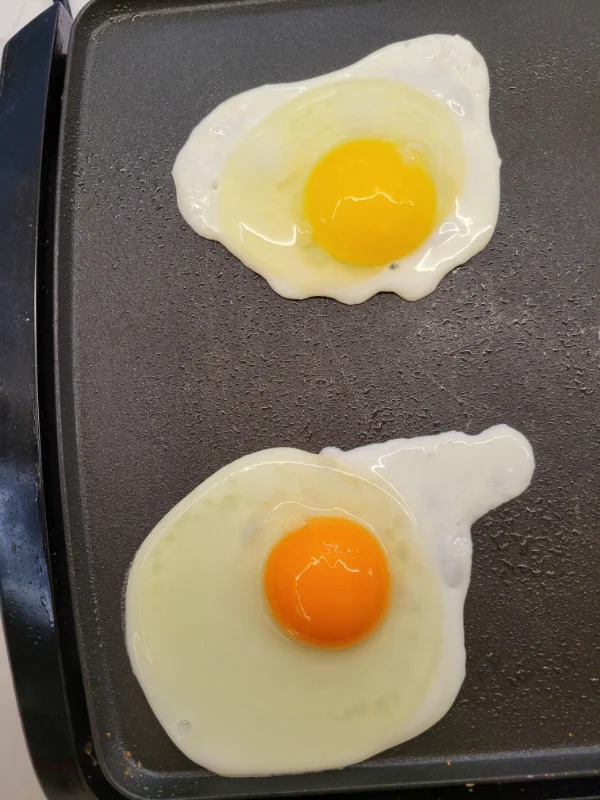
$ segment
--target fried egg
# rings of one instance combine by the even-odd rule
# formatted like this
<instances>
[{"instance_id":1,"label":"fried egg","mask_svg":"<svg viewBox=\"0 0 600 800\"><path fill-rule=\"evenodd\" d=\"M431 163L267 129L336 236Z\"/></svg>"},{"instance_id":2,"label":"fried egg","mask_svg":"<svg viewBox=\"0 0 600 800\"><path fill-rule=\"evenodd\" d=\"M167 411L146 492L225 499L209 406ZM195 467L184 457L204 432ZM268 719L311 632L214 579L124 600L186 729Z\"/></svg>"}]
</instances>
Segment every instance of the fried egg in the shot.
<instances>
[{"instance_id":1,"label":"fried egg","mask_svg":"<svg viewBox=\"0 0 600 800\"><path fill-rule=\"evenodd\" d=\"M203 237L220 241L249 268L262 275L276 292L290 299L327 296L349 304L362 302L378 292L390 291L412 301L431 293L444 275L479 252L492 236L498 216L500 161L489 125L489 76L482 56L461 36L432 35L390 45L340 71L300 82L259 87L226 100L199 123L178 155L173 170L179 210L191 227Z\"/></svg>"},{"instance_id":2,"label":"fried egg","mask_svg":"<svg viewBox=\"0 0 600 800\"><path fill-rule=\"evenodd\" d=\"M141 544L130 569L126 590L126 643L132 667L157 718L176 745L193 761L223 776L255 776L323 770L348 766L418 735L439 720L453 704L465 675L463 606L470 578L471 558L470 526L478 517L526 490L535 467L531 447L520 433L502 424L473 437L458 433L391 441L345 452L329 447L317 455L291 448L273 448L240 458L207 479L169 512Z\"/></svg>"}]
</instances>

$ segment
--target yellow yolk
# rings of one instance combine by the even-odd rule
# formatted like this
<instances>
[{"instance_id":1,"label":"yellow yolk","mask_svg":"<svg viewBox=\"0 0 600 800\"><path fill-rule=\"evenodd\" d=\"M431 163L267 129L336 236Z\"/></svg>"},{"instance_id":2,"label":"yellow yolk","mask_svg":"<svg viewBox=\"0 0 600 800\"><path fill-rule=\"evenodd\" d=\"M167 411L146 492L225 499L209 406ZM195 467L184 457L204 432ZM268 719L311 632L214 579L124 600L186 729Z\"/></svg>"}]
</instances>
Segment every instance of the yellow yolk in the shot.
<instances>
[{"instance_id":1,"label":"yellow yolk","mask_svg":"<svg viewBox=\"0 0 600 800\"><path fill-rule=\"evenodd\" d=\"M271 551L264 570L264 589L274 619L289 635L307 644L331 648L346 647L364 639L378 624L387 610L390 592L390 576L385 553L375 537L361 525L348 519L335 517L315 517L280 540Z\"/></svg>"},{"instance_id":2,"label":"yellow yolk","mask_svg":"<svg viewBox=\"0 0 600 800\"><path fill-rule=\"evenodd\" d=\"M432 229L435 221L437 198L435 185L431 177L420 164L404 160L393 143L384 141L366 139L345 143L333 149L316 164L307 181L304 197L304 210L312 230L313 239L332 256L342 262L364 266L377 266L389 263L406 255L421 245Z\"/></svg>"}]
</instances>

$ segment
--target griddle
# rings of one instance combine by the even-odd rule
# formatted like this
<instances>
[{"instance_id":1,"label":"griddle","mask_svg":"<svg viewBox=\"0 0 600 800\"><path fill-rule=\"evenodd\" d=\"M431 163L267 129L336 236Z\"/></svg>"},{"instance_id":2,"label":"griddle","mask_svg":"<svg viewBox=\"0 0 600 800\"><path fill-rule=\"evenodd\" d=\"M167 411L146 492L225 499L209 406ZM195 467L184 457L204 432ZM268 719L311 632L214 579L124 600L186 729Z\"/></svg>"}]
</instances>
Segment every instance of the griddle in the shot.
<instances>
[{"instance_id":1,"label":"griddle","mask_svg":"<svg viewBox=\"0 0 600 800\"><path fill-rule=\"evenodd\" d=\"M279 0L199 2L96 0L77 19L70 39L56 187L53 275L39 305L45 327L38 335L45 481L54 491L49 549L59 553L54 593L66 609L63 640L77 650L91 735L84 752L119 797L230 798L458 786L481 797L480 784L507 783L529 780L529 796L556 797L541 779L589 777L600 773L600 613L599 458L598 167L600 6L595 0L508 2L456 0ZM315 452L328 445L348 449L378 441L458 429L473 434L501 421L520 429L533 444L538 468L528 492L473 526L473 575L465 611L467 679L451 712L420 737L358 765L339 771L264 779L226 779L195 766L178 751L154 717L128 664L122 624L123 590L130 561L148 532L177 501L221 466L253 450L288 445ZM447 276L433 294L413 304L386 293L352 308L321 297L299 302L282 299L219 244L198 238L179 216L170 172L177 153L195 124L225 98L263 83L298 80L340 68L393 41L436 32L462 34L484 55L490 72L492 128L503 160L500 218L493 240L483 252Z\"/></svg>"}]
</instances>

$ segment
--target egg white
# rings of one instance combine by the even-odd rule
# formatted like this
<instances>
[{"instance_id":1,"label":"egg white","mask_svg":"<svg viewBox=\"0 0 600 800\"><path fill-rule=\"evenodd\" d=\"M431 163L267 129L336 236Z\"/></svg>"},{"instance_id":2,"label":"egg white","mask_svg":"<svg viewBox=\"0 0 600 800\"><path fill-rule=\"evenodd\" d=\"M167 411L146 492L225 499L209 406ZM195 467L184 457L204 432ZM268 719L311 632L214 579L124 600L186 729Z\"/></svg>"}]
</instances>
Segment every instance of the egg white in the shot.
<instances>
[{"instance_id":1,"label":"egg white","mask_svg":"<svg viewBox=\"0 0 600 800\"><path fill-rule=\"evenodd\" d=\"M206 480L171 511L142 542L131 567L126 588L126 643L132 667L154 712L172 740L190 759L222 775L245 776L313 771L348 766L417 735L439 720L453 703L465 675L463 605L470 578L471 552L470 526L480 515L524 491L532 477L533 454L524 436L505 426L498 426L474 437L456 433L383 443L345 452L328 447L319 456L287 448L267 450L239 459ZM342 515L364 524L378 537L387 554L392 581L392 603L381 625L362 643L339 651L311 647L287 638L271 619L262 590L261 568L274 542L312 516Z\"/></svg>"},{"instance_id":2,"label":"egg white","mask_svg":"<svg viewBox=\"0 0 600 800\"><path fill-rule=\"evenodd\" d=\"M410 300L418 300L433 291L445 274L483 249L492 235L498 218L500 161L489 124L489 79L486 64L475 48L461 36L431 35L387 46L343 70L296 83L263 86L228 99L199 123L178 155L173 170L179 210L193 229L206 238L219 240L247 266L264 276L274 290L286 298L301 299L321 294L349 304L362 302L380 291L390 291ZM371 80L396 84L438 107L439 121L421 126L420 132L409 128L413 143L421 142L432 152L443 151L447 144L458 140L460 144L444 156L449 173L464 158L464 173L456 198L427 240L416 250L386 268L364 268L339 263L315 247L305 247L307 231L297 209L303 188L292 181L287 195L277 184L279 162L289 174L305 175L305 166L319 161L323 146L339 144L338 115L324 111L308 122L292 118L288 127L297 131L289 141L282 139L282 126L275 123L287 108L318 91L341 84L354 87L354 97L344 118L343 140L378 135L376 120L379 113L381 138L394 140L394 125L401 140L407 129L404 121L421 112L418 101L407 99L406 114L387 119L385 111L372 108L373 94L360 83ZM264 129L259 149L248 146L257 127ZM370 107L374 120L365 128L366 112ZM443 183L445 174L438 171L433 177ZM315 140L307 153L305 143ZM244 229L244 218L251 220Z\"/></svg>"}]
</instances>

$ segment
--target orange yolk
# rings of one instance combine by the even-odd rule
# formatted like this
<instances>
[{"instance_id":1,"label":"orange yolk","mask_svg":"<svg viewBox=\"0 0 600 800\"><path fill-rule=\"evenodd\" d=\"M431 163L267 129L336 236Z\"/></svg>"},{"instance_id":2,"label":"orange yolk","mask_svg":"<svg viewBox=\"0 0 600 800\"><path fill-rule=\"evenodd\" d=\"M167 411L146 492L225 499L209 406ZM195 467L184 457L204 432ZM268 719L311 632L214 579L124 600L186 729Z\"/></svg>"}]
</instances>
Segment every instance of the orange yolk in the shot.
<instances>
[{"instance_id":1,"label":"orange yolk","mask_svg":"<svg viewBox=\"0 0 600 800\"><path fill-rule=\"evenodd\" d=\"M364 266L382 266L402 257L420 246L432 230L436 218L437 196L435 185L431 177L423 167L416 162L406 162L393 143L367 139L348 142L333 149L316 164L307 181L304 197L304 210L312 231L313 239L334 258L345 263Z\"/></svg>"},{"instance_id":2,"label":"orange yolk","mask_svg":"<svg viewBox=\"0 0 600 800\"><path fill-rule=\"evenodd\" d=\"M335 517L315 517L280 540L273 548L267 560L264 572L264 589L274 619L291 636L305 643L321 647L336 648L349 646L365 638L378 624L387 610L390 593L390 578L385 552L375 537L361 525L348 519Z\"/></svg>"}]
</instances>

